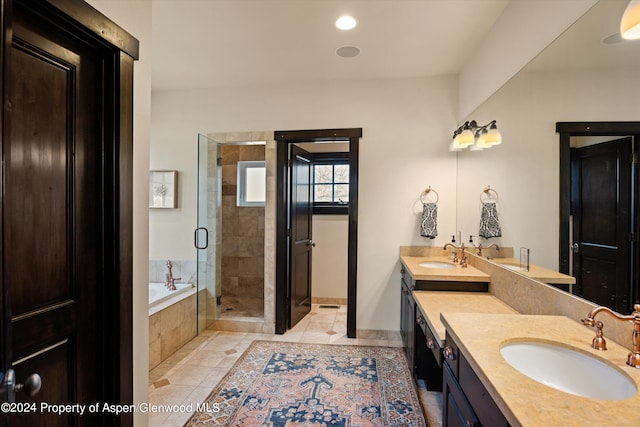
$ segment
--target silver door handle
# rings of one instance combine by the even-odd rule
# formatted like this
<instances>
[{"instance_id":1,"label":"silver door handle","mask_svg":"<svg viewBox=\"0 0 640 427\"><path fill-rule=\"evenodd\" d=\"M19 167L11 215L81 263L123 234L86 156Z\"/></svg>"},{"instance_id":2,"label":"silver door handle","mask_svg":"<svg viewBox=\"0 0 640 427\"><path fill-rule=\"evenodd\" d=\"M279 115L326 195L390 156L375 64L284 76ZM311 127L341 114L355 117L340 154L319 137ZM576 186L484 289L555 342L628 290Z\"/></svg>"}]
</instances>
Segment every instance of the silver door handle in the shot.
<instances>
[{"instance_id":1,"label":"silver door handle","mask_svg":"<svg viewBox=\"0 0 640 427\"><path fill-rule=\"evenodd\" d=\"M580 249L580 247L579 242L578 244L577 242L572 245L572 250L574 253L578 253Z\"/></svg>"},{"instance_id":2,"label":"silver door handle","mask_svg":"<svg viewBox=\"0 0 640 427\"><path fill-rule=\"evenodd\" d=\"M310 247L315 247L316 245L316 243L311 240L310 239L307 243L307 246Z\"/></svg>"},{"instance_id":3,"label":"silver door handle","mask_svg":"<svg viewBox=\"0 0 640 427\"><path fill-rule=\"evenodd\" d=\"M0 373L0 395L4 396L7 402L14 403L16 394L22 391L27 395L31 397L35 396L40 391L42 383L41 378L37 373L31 374L27 378L23 384L16 384L15 379L15 373L13 369L9 369L5 374Z\"/></svg>"}]
</instances>

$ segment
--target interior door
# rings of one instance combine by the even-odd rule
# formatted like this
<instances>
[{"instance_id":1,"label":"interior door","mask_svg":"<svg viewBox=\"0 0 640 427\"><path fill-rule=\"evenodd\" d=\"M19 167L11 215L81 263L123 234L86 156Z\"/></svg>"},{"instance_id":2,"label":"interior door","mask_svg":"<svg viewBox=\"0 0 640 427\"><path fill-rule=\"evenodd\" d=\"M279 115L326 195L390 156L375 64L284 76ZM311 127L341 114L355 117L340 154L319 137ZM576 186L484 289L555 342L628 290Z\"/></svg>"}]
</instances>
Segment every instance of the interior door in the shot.
<instances>
[{"instance_id":1,"label":"interior door","mask_svg":"<svg viewBox=\"0 0 640 427\"><path fill-rule=\"evenodd\" d=\"M97 402L101 359L97 335L99 318L98 289L111 283L102 283L102 220L101 172L103 159L100 116L102 63L94 48L17 6L13 18L13 40L7 60L5 86L7 101L11 107L5 109L3 135L2 267L3 313L7 318L3 335L4 368L13 367L18 384L34 371L42 377L42 389L33 399L20 392L15 401L36 402L38 411L10 413L9 426L56 426L97 425L96 415L87 413L80 417L77 411L61 415L41 410L40 402L63 404L88 404Z\"/></svg>"},{"instance_id":2,"label":"interior door","mask_svg":"<svg viewBox=\"0 0 640 427\"><path fill-rule=\"evenodd\" d=\"M290 296L290 306L289 327L292 327L311 311L311 260L313 243L312 238L312 170L310 156L308 152L296 145L292 145L290 155L291 164L290 195L290 276L289 290Z\"/></svg>"},{"instance_id":3,"label":"interior door","mask_svg":"<svg viewBox=\"0 0 640 427\"><path fill-rule=\"evenodd\" d=\"M573 219L573 274L576 278L576 294L596 303L605 306L622 313L628 312L631 308L631 237L632 225L631 216L632 162L632 138L627 137L620 139L579 148L571 148L571 203Z\"/></svg>"}]
</instances>

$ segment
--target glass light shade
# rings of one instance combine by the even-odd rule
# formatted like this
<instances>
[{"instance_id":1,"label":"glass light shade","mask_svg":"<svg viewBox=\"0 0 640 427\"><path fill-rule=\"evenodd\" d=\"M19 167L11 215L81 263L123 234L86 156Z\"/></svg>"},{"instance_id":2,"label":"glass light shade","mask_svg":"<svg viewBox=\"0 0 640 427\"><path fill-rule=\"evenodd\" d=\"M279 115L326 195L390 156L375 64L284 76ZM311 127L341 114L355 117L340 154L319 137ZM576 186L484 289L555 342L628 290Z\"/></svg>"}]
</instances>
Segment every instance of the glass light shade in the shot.
<instances>
[{"instance_id":1,"label":"glass light shade","mask_svg":"<svg viewBox=\"0 0 640 427\"><path fill-rule=\"evenodd\" d=\"M460 151L462 150L462 146L461 148L456 142L455 139L451 141L449 145L449 151Z\"/></svg>"},{"instance_id":2,"label":"glass light shade","mask_svg":"<svg viewBox=\"0 0 640 427\"><path fill-rule=\"evenodd\" d=\"M498 145L502 143L502 137L500 132L495 128L489 130L485 137L485 143L490 146Z\"/></svg>"},{"instance_id":3,"label":"glass light shade","mask_svg":"<svg viewBox=\"0 0 640 427\"><path fill-rule=\"evenodd\" d=\"M470 152L471 151L482 151L485 147L480 146L478 142L477 142L473 144L469 147Z\"/></svg>"},{"instance_id":4,"label":"glass light shade","mask_svg":"<svg viewBox=\"0 0 640 427\"><path fill-rule=\"evenodd\" d=\"M466 129L457 137L458 141L459 142L457 142L460 147L465 148L475 143L475 137L472 131L468 129Z\"/></svg>"},{"instance_id":5,"label":"glass light shade","mask_svg":"<svg viewBox=\"0 0 640 427\"><path fill-rule=\"evenodd\" d=\"M488 134L485 130L478 138L476 143L471 147L472 151L474 148L472 147L476 146L475 150L478 151L486 148L490 148L492 146L491 145L487 143L487 136Z\"/></svg>"},{"instance_id":6,"label":"glass light shade","mask_svg":"<svg viewBox=\"0 0 640 427\"><path fill-rule=\"evenodd\" d=\"M640 0L631 0L627 6L623 14L620 25L620 33L623 39L640 39Z\"/></svg>"}]
</instances>

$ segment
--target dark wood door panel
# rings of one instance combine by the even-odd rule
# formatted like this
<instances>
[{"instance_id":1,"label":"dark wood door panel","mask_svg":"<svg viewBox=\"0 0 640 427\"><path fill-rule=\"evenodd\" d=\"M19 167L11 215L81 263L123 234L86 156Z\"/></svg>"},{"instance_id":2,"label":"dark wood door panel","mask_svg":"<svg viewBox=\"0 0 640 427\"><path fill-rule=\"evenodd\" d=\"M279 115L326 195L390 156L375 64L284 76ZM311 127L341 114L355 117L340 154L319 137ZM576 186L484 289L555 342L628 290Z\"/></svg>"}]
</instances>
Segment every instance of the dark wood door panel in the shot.
<instances>
[{"instance_id":1,"label":"dark wood door panel","mask_svg":"<svg viewBox=\"0 0 640 427\"><path fill-rule=\"evenodd\" d=\"M311 268L312 234L312 199L311 186L312 182L311 175L312 171L309 153L297 146L291 146L292 165L291 170L291 255L290 264L290 312L289 327L295 326L311 309Z\"/></svg>"},{"instance_id":2,"label":"dark wood door panel","mask_svg":"<svg viewBox=\"0 0 640 427\"><path fill-rule=\"evenodd\" d=\"M69 365L72 358L72 343L67 339L59 342L54 343L28 358L14 361L14 368L16 372L16 378L25 378L33 372L38 372L42 379L43 385L46 384L36 396L29 398L21 393L16 395L16 402L24 402L35 403L38 410L36 415L27 412L12 414L11 421L13 426L43 426L62 427L74 425L74 420L72 414L58 414L41 410L41 403L54 404L58 402L67 402L74 389L70 383L74 367Z\"/></svg>"},{"instance_id":3,"label":"dark wood door panel","mask_svg":"<svg viewBox=\"0 0 640 427\"><path fill-rule=\"evenodd\" d=\"M631 222L632 190L631 158L632 142L631 138L624 138L588 146L571 149L571 203L573 218L574 252L573 257L573 274L576 278L576 294L589 300L623 313L630 309L632 285L631 280L631 243L629 237L632 230Z\"/></svg>"},{"instance_id":4,"label":"dark wood door panel","mask_svg":"<svg viewBox=\"0 0 640 427\"><path fill-rule=\"evenodd\" d=\"M67 244L70 238L72 214L68 208L74 202L70 189L72 176L69 172L69 144L68 125L70 121L68 100L74 89L67 84L74 80L68 69L53 66L38 52L24 50L14 46L9 72L13 75L19 74L22 78L12 80L10 95L12 108L11 123L11 138L5 142L5 247L10 249L5 252L5 278L10 285L9 292L13 315L17 315L46 306L52 302L74 297L70 279L72 275L72 246Z\"/></svg>"}]
</instances>

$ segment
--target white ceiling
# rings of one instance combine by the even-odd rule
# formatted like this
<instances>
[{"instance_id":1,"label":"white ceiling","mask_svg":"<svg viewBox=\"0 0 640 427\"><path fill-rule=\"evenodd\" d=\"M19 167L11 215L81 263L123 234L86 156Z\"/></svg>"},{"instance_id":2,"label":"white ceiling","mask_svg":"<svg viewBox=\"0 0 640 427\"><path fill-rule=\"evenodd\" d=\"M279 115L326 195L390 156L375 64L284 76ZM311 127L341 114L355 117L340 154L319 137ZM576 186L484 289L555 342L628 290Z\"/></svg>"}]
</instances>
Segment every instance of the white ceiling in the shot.
<instances>
[{"instance_id":1,"label":"white ceiling","mask_svg":"<svg viewBox=\"0 0 640 427\"><path fill-rule=\"evenodd\" d=\"M152 0L152 45L153 49L152 90L172 90L206 88L225 86L270 84L286 81L304 81L422 77L458 73L467 59L482 41L510 0ZM354 30L344 32L335 28L334 23L341 14L352 14L359 22ZM361 48L361 54L354 58L341 58L334 51L345 44Z\"/></svg>"}]
</instances>

